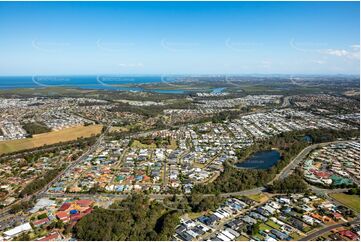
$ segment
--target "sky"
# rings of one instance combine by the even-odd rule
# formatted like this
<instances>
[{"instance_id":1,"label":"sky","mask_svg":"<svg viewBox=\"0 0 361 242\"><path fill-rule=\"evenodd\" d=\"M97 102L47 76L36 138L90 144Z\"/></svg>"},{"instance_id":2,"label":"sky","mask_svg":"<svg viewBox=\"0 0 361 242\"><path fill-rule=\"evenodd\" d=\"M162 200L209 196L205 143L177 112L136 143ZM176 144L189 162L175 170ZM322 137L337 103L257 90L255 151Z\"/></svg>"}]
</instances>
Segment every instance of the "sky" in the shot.
<instances>
[{"instance_id":1,"label":"sky","mask_svg":"<svg viewBox=\"0 0 361 242\"><path fill-rule=\"evenodd\" d=\"M359 74L360 58L360 7L358 2L106 2L0 2L0 75L56 75L145 74Z\"/></svg>"}]
</instances>

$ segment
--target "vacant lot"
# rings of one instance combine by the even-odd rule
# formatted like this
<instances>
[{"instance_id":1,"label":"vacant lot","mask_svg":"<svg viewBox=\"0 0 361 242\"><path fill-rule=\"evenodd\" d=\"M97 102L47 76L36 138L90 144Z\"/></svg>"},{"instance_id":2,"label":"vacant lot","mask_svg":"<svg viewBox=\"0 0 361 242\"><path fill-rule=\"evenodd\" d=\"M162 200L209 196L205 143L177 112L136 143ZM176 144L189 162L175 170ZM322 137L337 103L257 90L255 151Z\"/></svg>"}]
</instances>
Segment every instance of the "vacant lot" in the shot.
<instances>
[{"instance_id":1,"label":"vacant lot","mask_svg":"<svg viewBox=\"0 0 361 242\"><path fill-rule=\"evenodd\" d=\"M350 195L342 193L333 193L335 194L330 194L331 197L348 207L351 208L359 213L360 211L360 196L358 195Z\"/></svg>"},{"instance_id":2,"label":"vacant lot","mask_svg":"<svg viewBox=\"0 0 361 242\"><path fill-rule=\"evenodd\" d=\"M156 149L157 147L155 143L150 144L148 145L149 144L144 144L142 143L138 140L134 140L132 144L131 145L132 148L145 149Z\"/></svg>"},{"instance_id":3,"label":"vacant lot","mask_svg":"<svg viewBox=\"0 0 361 242\"><path fill-rule=\"evenodd\" d=\"M267 195L263 194L259 193L261 194L254 194L245 196L248 197L250 199L260 203L263 202L267 201L270 198Z\"/></svg>"},{"instance_id":4,"label":"vacant lot","mask_svg":"<svg viewBox=\"0 0 361 242\"><path fill-rule=\"evenodd\" d=\"M89 126L80 126L76 127L68 128L58 131L54 131L46 133L35 135L31 138L15 140L8 141L4 141L0 142L0 154L10 153L12 152L40 147L45 145L49 145L61 142L65 142L75 140L81 137L89 137L93 135L96 135L100 133L103 125L91 125Z\"/></svg>"},{"instance_id":5,"label":"vacant lot","mask_svg":"<svg viewBox=\"0 0 361 242\"><path fill-rule=\"evenodd\" d=\"M128 128L124 127L111 127L109 132L111 133L112 132L127 132L130 130Z\"/></svg>"}]
</instances>

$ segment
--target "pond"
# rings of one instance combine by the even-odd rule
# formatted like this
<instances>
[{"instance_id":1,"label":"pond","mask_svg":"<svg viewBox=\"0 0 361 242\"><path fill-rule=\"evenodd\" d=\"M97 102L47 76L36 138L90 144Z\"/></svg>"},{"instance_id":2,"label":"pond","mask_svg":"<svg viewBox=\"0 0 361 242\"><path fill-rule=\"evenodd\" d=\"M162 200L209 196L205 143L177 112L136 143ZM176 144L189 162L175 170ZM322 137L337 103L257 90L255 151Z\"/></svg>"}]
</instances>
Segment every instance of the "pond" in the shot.
<instances>
[{"instance_id":1,"label":"pond","mask_svg":"<svg viewBox=\"0 0 361 242\"><path fill-rule=\"evenodd\" d=\"M280 159L281 156L279 152L275 150L268 150L266 151L261 151L257 152L243 162L236 163L236 166L240 168L249 169L266 169L270 168L276 164Z\"/></svg>"}]
</instances>

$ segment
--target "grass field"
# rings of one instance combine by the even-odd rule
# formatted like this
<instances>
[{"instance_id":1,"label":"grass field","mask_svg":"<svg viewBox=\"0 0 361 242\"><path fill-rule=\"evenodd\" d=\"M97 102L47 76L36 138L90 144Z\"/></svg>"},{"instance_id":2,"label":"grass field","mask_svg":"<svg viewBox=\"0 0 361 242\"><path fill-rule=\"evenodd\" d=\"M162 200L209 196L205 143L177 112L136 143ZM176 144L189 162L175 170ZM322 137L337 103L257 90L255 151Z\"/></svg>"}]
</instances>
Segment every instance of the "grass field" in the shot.
<instances>
[{"instance_id":1,"label":"grass field","mask_svg":"<svg viewBox=\"0 0 361 242\"><path fill-rule=\"evenodd\" d=\"M267 225L275 229L279 229L280 227L280 226L271 220L269 220L266 222L266 226Z\"/></svg>"},{"instance_id":2,"label":"grass field","mask_svg":"<svg viewBox=\"0 0 361 242\"><path fill-rule=\"evenodd\" d=\"M111 127L109 132L127 132L130 130L128 128L124 127Z\"/></svg>"},{"instance_id":3,"label":"grass field","mask_svg":"<svg viewBox=\"0 0 361 242\"><path fill-rule=\"evenodd\" d=\"M170 141L170 145L167 146L168 149L177 149L177 143L175 139L171 139Z\"/></svg>"},{"instance_id":4,"label":"grass field","mask_svg":"<svg viewBox=\"0 0 361 242\"><path fill-rule=\"evenodd\" d=\"M139 140L134 140L132 144L131 145L132 148L145 149L156 149L157 147L155 143L153 143L149 145L141 143Z\"/></svg>"},{"instance_id":5,"label":"grass field","mask_svg":"<svg viewBox=\"0 0 361 242\"><path fill-rule=\"evenodd\" d=\"M4 141L0 142L0 154L4 154L18 151L40 147L46 145L57 144L55 143L71 141L81 137L89 137L93 135L96 135L100 133L103 125L90 125L88 126L80 126L68 128L58 131L54 131L46 133L35 135L31 138L22 139L16 140Z\"/></svg>"},{"instance_id":6,"label":"grass field","mask_svg":"<svg viewBox=\"0 0 361 242\"><path fill-rule=\"evenodd\" d=\"M360 213L360 196L356 195L350 195L342 193L334 193L329 195L331 196L331 197L348 207L351 208L357 212Z\"/></svg>"},{"instance_id":7,"label":"grass field","mask_svg":"<svg viewBox=\"0 0 361 242\"><path fill-rule=\"evenodd\" d=\"M267 195L263 194L259 193L261 194L257 194L247 195L245 196L248 197L248 198L257 202L264 202L268 200L270 198Z\"/></svg>"},{"instance_id":8,"label":"grass field","mask_svg":"<svg viewBox=\"0 0 361 242\"><path fill-rule=\"evenodd\" d=\"M259 227L259 229L263 231L267 230L271 230L272 228L269 226L263 223L261 223Z\"/></svg>"},{"instance_id":9,"label":"grass field","mask_svg":"<svg viewBox=\"0 0 361 242\"><path fill-rule=\"evenodd\" d=\"M291 233L290 235L294 241L295 241L299 240L302 236L295 232Z\"/></svg>"},{"instance_id":10,"label":"grass field","mask_svg":"<svg viewBox=\"0 0 361 242\"><path fill-rule=\"evenodd\" d=\"M248 241L251 240L243 235L241 235L238 239L237 237L237 241Z\"/></svg>"},{"instance_id":11,"label":"grass field","mask_svg":"<svg viewBox=\"0 0 361 242\"><path fill-rule=\"evenodd\" d=\"M201 216L205 214L207 212L192 212L188 213L189 220L190 219L196 219Z\"/></svg>"}]
</instances>

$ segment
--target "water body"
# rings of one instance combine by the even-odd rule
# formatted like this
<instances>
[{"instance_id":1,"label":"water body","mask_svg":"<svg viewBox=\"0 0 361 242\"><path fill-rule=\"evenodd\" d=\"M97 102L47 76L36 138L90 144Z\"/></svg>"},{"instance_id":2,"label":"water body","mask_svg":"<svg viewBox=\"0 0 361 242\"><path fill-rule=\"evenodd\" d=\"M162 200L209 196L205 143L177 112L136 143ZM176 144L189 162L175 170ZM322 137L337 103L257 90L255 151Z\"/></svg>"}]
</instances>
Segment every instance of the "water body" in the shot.
<instances>
[{"instance_id":1,"label":"water body","mask_svg":"<svg viewBox=\"0 0 361 242\"><path fill-rule=\"evenodd\" d=\"M33 88L58 87L62 87L86 89L111 90L117 91L150 92L169 94L181 94L188 93L188 90L176 89L146 89L136 86L131 87L121 86L119 85L131 85L155 83L163 83L165 79L160 76L110 76L105 75L103 76L39 76L3 77L5 76L0 77L0 89ZM211 93L220 93L226 88L214 88ZM167 78L165 84L171 82L170 78Z\"/></svg>"},{"instance_id":2,"label":"water body","mask_svg":"<svg viewBox=\"0 0 361 242\"><path fill-rule=\"evenodd\" d=\"M279 161L281 156L279 152L275 150L269 150L267 151L263 151L257 152L254 154L249 158L243 162L240 162L236 164L237 167L247 169L266 169L270 168L275 165Z\"/></svg>"},{"instance_id":3,"label":"water body","mask_svg":"<svg viewBox=\"0 0 361 242\"><path fill-rule=\"evenodd\" d=\"M181 94L187 92L184 90L164 90L152 89L146 90L140 87L124 87L118 85L133 85L151 83L158 83L162 82L161 76L38 76L34 77L28 76L22 77L0 77L0 89L32 88L58 87L62 87L86 89L111 90L126 91L132 91L136 92L143 91L160 93Z\"/></svg>"}]
</instances>

